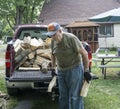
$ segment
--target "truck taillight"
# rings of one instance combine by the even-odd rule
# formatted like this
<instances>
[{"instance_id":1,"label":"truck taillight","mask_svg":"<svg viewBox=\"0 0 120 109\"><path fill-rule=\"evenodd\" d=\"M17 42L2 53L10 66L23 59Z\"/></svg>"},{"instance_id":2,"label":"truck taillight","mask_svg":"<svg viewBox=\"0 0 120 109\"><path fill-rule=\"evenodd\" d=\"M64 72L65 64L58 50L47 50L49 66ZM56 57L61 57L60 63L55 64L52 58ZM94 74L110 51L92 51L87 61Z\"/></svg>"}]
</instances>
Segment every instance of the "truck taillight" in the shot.
<instances>
[{"instance_id":1,"label":"truck taillight","mask_svg":"<svg viewBox=\"0 0 120 109\"><path fill-rule=\"evenodd\" d=\"M10 67L11 63L10 65L10 56L11 56L9 51L6 52L6 58L5 56L6 62L5 60L6 68Z\"/></svg>"}]
</instances>

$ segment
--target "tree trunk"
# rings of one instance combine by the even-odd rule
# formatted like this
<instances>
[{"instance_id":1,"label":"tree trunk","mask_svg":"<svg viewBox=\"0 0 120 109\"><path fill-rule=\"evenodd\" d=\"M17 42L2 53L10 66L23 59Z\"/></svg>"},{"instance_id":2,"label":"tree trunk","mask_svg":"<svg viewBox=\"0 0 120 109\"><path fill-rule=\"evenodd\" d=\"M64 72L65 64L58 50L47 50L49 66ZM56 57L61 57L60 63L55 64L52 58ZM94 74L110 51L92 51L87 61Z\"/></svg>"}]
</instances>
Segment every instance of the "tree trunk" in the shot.
<instances>
[{"instance_id":1,"label":"tree trunk","mask_svg":"<svg viewBox=\"0 0 120 109\"><path fill-rule=\"evenodd\" d=\"M16 9L16 25L18 25L22 23L23 10L21 6L17 6Z\"/></svg>"}]
</instances>

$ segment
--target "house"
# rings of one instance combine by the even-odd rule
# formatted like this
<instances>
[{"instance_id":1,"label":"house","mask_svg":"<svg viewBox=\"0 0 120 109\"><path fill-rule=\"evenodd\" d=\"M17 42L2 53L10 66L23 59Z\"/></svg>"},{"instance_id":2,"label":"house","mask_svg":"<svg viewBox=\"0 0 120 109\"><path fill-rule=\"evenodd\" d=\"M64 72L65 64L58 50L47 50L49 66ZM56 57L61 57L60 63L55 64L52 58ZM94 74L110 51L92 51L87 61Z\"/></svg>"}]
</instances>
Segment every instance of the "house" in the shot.
<instances>
[{"instance_id":1,"label":"house","mask_svg":"<svg viewBox=\"0 0 120 109\"><path fill-rule=\"evenodd\" d=\"M48 2L46 1L44 5L39 18L39 22L42 24L49 24L51 22L57 22L62 25L62 26L67 28L70 32L73 32L76 28L76 32L80 32L78 31L81 30L84 32L83 29L86 28L80 25L84 23L84 25L86 25L87 32L86 35L89 35L89 28L91 28L91 30L96 29L98 27L95 22L95 24L96 26L93 25L93 27L89 25L87 25L85 24L89 24L89 23L88 19L93 16L97 15L104 12L115 8L120 7L120 0L98 0L79 0L50 0L50 2ZM96 36L97 38L97 39L92 41L94 41L94 43L89 43L92 47L94 53L95 51L101 44L96 41L97 40L99 41L98 33L97 29L94 35L93 33L93 39L95 39ZM69 25L73 23L78 23L77 27L71 27L71 25ZM80 37L84 37L83 35L84 33L81 33L82 36ZM77 35L80 33L76 33ZM116 29L115 31L117 31ZM79 30L78 29L79 27ZM104 45L105 47L105 44Z\"/></svg>"},{"instance_id":2,"label":"house","mask_svg":"<svg viewBox=\"0 0 120 109\"><path fill-rule=\"evenodd\" d=\"M105 47L108 48L116 48L120 47L120 22L113 22L109 23L107 22L103 23L102 21L102 23L98 22L100 23L96 23L100 25L98 29L98 47L105 48Z\"/></svg>"},{"instance_id":3,"label":"house","mask_svg":"<svg viewBox=\"0 0 120 109\"><path fill-rule=\"evenodd\" d=\"M88 19L93 21L96 22L101 25L98 29L98 33L99 37L98 36L99 43L99 47L107 47L105 48L110 47L120 47L120 42L119 44L120 40L120 6L119 8L115 8L111 10L107 11L103 13L101 13L97 15L90 18Z\"/></svg>"}]
</instances>

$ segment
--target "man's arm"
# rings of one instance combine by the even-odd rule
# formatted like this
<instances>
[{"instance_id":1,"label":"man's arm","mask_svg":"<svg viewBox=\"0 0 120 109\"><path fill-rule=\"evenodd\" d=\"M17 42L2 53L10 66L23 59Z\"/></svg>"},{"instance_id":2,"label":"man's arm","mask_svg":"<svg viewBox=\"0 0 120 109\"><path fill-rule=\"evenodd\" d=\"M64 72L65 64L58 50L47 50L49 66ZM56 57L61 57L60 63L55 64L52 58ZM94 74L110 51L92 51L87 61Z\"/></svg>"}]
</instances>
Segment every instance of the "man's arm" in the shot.
<instances>
[{"instance_id":1,"label":"man's arm","mask_svg":"<svg viewBox=\"0 0 120 109\"><path fill-rule=\"evenodd\" d=\"M52 67L51 71L52 69L52 76L56 76L57 75L56 71L57 73L56 64L56 59L55 55L51 55Z\"/></svg>"},{"instance_id":2,"label":"man's arm","mask_svg":"<svg viewBox=\"0 0 120 109\"><path fill-rule=\"evenodd\" d=\"M84 68L84 72L87 72L89 69L89 63L88 54L86 50L82 47L81 49L80 47L80 53L82 57Z\"/></svg>"},{"instance_id":3,"label":"man's arm","mask_svg":"<svg viewBox=\"0 0 120 109\"><path fill-rule=\"evenodd\" d=\"M89 63L88 54L86 50L82 47L80 50L80 51L82 58L84 66L84 75L85 79L89 84L89 82L92 78L92 77L89 71Z\"/></svg>"},{"instance_id":4,"label":"man's arm","mask_svg":"<svg viewBox=\"0 0 120 109\"><path fill-rule=\"evenodd\" d=\"M52 54L51 57L52 64L52 68L55 69L56 67L56 59L55 55Z\"/></svg>"}]
</instances>

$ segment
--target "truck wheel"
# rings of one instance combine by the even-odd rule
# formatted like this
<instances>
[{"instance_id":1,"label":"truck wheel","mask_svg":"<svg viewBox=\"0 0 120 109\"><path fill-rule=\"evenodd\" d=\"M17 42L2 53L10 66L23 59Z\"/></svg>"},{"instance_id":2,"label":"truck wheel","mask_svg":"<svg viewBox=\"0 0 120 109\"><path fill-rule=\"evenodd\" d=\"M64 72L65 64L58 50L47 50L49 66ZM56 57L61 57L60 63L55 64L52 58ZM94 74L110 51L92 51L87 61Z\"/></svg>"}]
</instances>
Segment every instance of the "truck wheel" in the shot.
<instances>
[{"instance_id":1,"label":"truck wheel","mask_svg":"<svg viewBox=\"0 0 120 109\"><path fill-rule=\"evenodd\" d=\"M7 91L10 96L17 96L18 92L18 89L16 88L7 88Z\"/></svg>"}]
</instances>

